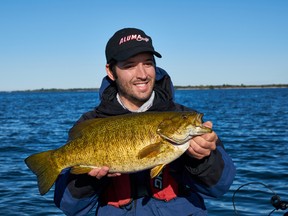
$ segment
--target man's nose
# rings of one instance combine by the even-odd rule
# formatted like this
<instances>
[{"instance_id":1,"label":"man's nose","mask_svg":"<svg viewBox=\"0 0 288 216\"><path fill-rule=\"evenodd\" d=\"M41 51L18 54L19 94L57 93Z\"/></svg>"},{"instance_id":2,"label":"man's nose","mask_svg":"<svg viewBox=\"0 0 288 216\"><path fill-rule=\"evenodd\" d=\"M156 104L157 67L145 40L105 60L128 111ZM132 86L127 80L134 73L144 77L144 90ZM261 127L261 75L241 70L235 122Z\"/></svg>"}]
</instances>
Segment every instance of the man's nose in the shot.
<instances>
[{"instance_id":1,"label":"man's nose","mask_svg":"<svg viewBox=\"0 0 288 216\"><path fill-rule=\"evenodd\" d=\"M137 71L136 69L137 73L136 75L138 78L145 79L147 78L147 73L145 67L142 63L139 63L137 66Z\"/></svg>"}]
</instances>

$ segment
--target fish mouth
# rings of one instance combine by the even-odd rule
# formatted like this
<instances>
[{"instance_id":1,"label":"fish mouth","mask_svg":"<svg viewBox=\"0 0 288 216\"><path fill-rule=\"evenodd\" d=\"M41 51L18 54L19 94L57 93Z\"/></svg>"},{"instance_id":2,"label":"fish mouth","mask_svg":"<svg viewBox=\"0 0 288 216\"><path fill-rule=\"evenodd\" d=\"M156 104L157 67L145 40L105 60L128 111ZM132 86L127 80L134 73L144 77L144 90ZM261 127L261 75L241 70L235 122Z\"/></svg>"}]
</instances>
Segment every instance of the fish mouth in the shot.
<instances>
[{"instance_id":1,"label":"fish mouth","mask_svg":"<svg viewBox=\"0 0 288 216\"><path fill-rule=\"evenodd\" d=\"M192 131L193 136L202 135L207 133L211 133L212 131L212 129L204 126L201 124L201 125L196 127L196 130Z\"/></svg>"},{"instance_id":2,"label":"fish mouth","mask_svg":"<svg viewBox=\"0 0 288 216\"><path fill-rule=\"evenodd\" d=\"M162 137L175 145L181 145L187 142L194 137L197 136L212 132L212 129L204 126L201 124L198 126L190 127L185 130L187 135L185 136L179 137L175 136L171 137L160 133L159 135Z\"/></svg>"}]
</instances>

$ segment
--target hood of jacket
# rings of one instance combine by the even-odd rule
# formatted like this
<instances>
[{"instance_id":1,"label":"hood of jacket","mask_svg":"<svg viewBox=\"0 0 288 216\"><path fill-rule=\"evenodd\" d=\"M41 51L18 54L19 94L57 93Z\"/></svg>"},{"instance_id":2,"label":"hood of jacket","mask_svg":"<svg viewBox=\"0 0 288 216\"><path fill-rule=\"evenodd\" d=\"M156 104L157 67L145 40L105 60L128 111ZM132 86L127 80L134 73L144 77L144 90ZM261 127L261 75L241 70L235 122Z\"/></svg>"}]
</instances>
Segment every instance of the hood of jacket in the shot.
<instances>
[{"instance_id":1,"label":"hood of jacket","mask_svg":"<svg viewBox=\"0 0 288 216\"><path fill-rule=\"evenodd\" d=\"M117 93L117 88L114 82L107 77L103 78L101 86L99 90L99 97L101 101L99 105L95 110L97 112L97 116L104 117L125 114L130 113L130 111L123 108L118 102L116 97ZM170 77L166 71L161 68L156 67L156 79L154 89L155 94L155 98L152 106L148 111L164 111L168 109L173 104L174 94L174 89L173 84Z\"/></svg>"}]
</instances>

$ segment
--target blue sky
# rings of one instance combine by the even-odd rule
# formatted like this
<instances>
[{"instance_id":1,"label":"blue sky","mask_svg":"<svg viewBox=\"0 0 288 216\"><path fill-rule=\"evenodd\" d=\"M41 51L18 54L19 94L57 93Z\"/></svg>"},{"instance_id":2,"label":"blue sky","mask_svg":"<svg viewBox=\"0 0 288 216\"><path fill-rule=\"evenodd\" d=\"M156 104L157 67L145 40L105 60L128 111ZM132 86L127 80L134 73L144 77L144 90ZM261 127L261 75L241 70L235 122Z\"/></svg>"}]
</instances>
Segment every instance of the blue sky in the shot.
<instances>
[{"instance_id":1,"label":"blue sky","mask_svg":"<svg viewBox=\"0 0 288 216\"><path fill-rule=\"evenodd\" d=\"M168 1L146 0L141 1L123 0L111 0L107 1L91 0L0 0L0 91L23 90L45 88L90 88L99 87L102 79L105 75L105 46L109 38L118 30L125 27L135 27L143 29L146 33L152 37L155 49L161 53L163 58L157 60L157 64L168 72L171 76L175 85L267 84L288 84L288 0L187 0Z\"/></svg>"}]
</instances>

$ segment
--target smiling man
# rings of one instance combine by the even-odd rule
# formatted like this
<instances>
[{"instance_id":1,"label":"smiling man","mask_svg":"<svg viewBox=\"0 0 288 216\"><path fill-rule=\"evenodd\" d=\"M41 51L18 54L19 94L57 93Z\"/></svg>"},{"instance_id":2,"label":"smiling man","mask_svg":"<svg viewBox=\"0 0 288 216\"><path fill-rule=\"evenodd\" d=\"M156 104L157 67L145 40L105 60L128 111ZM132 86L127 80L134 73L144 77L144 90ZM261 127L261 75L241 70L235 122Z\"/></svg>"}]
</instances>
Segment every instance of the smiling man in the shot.
<instances>
[{"instance_id":1,"label":"smiling man","mask_svg":"<svg viewBox=\"0 0 288 216\"><path fill-rule=\"evenodd\" d=\"M118 62L115 66L110 69L109 64L106 65L107 74L111 80L115 81L118 91L117 97L121 103L128 109L132 111L137 109L151 97L156 77L154 59L152 53L142 53L134 56L125 61Z\"/></svg>"},{"instance_id":2,"label":"smiling man","mask_svg":"<svg viewBox=\"0 0 288 216\"><path fill-rule=\"evenodd\" d=\"M56 182L54 200L56 205L67 215L85 215L95 206L97 215L166 215L207 215L207 211L202 197L218 197L227 192L235 177L235 168L231 159L225 151L222 143L215 132L193 137L189 142L189 147L183 155L165 167L157 177L150 179L149 170L129 174L109 173L109 167L101 167L93 169L87 174L76 175L70 173L69 169L63 170ZM152 44L152 39L141 30L134 28L126 28L118 31L111 37L106 46L106 69L107 75L103 80L100 90L100 104L93 110L82 115L77 123L94 118L102 118L136 112L187 111L191 111L192 109L174 102L173 95L173 86L169 76L163 69L156 67L155 56L161 58L160 54L156 52ZM212 122L203 122L206 127L212 127Z\"/></svg>"},{"instance_id":3,"label":"smiling man","mask_svg":"<svg viewBox=\"0 0 288 216\"><path fill-rule=\"evenodd\" d=\"M159 53L154 50L152 43L152 39L142 31L137 29L124 29L115 33L113 37L108 42L106 48L106 60L107 58L106 70L108 77L116 83L118 91L117 97L122 103L122 105L131 106L130 108L134 110L138 108L149 99L152 93L156 77L154 56L161 57Z\"/></svg>"}]
</instances>

